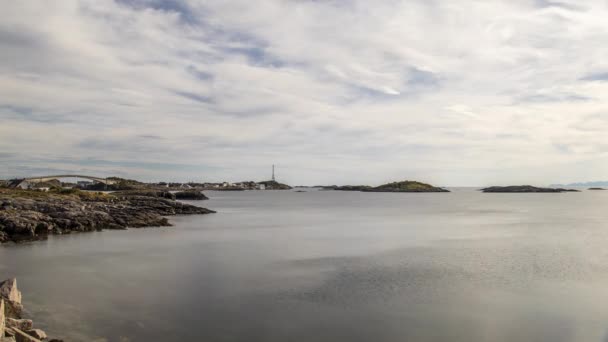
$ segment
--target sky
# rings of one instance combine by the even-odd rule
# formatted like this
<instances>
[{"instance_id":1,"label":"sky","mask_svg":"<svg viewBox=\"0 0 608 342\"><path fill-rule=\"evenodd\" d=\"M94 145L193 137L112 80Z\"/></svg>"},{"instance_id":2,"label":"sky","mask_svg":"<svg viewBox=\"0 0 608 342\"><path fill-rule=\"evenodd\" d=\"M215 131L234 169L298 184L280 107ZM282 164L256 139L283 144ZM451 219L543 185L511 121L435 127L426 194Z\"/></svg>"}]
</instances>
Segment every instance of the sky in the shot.
<instances>
[{"instance_id":1,"label":"sky","mask_svg":"<svg viewBox=\"0 0 608 342\"><path fill-rule=\"evenodd\" d=\"M260 181L270 178L271 165L276 163L277 179L293 185L338 184L377 184L399 180L419 180L439 186L466 186L561 183L608 179L608 1L604 0L374 0L21 0L3 2L0 14L0 178L69 173L132 178L147 181Z\"/></svg>"}]
</instances>

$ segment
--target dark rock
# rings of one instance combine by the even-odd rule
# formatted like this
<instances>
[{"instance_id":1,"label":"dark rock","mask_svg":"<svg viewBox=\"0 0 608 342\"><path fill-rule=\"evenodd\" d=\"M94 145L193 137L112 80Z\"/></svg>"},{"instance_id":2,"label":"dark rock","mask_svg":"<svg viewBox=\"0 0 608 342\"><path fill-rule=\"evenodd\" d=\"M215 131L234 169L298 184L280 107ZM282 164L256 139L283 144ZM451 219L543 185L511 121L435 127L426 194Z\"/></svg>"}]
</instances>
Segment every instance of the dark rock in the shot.
<instances>
[{"instance_id":1,"label":"dark rock","mask_svg":"<svg viewBox=\"0 0 608 342\"><path fill-rule=\"evenodd\" d=\"M603 188L597 187L593 187L588 189L589 190L598 191L605 190L607 189Z\"/></svg>"},{"instance_id":2,"label":"dark rock","mask_svg":"<svg viewBox=\"0 0 608 342\"><path fill-rule=\"evenodd\" d=\"M184 191L178 192L174 194L176 199L187 200L208 200L208 197L198 190L190 190L188 191Z\"/></svg>"},{"instance_id":3,"label":"dark rock","mask_svg":"<svg viewBox=\"0 0 608 342\"><path fill-rule=\"evenodd\" d=\"M142 196L149 197L162 198L174 200L176 199L176 195L168 191L154 190L129 190L127 191L123 191L113 192L112 195L119 197Z\"/></svg>"},{"instance_id":4,"label":"dark rock","mask_svg":"<svg viewBox=\"0 0 608 342\"><path fill-rule=\"evenodd\" d=\"M145 196L134 192L103 195L80 194L80 196L51 194L41 195L34 197L26 197L22 193L14 194L0 192L0 241L4 242L11 241L19 242L23 241L43 239L52 234L67 234L73 232L82 232L109 229L125 229L129 227L171 226L165 216L178 215L204 214L213 213L212 210L175 201L160 196L167 196L157 192L157 196Z\"/></svg>"}]
</instances>

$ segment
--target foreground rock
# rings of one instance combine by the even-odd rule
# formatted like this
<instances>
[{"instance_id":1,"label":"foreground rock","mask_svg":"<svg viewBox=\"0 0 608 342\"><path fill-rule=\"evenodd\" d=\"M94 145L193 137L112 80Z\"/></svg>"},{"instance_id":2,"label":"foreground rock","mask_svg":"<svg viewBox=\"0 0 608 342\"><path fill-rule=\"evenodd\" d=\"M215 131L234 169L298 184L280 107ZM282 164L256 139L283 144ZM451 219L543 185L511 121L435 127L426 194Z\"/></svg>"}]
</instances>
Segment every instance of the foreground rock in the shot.
<instances>
[{"instance_id":1,"label":"foreground rock","mask_svg":"<svg viewBox=\"0 0 608 342\"><path fill-rule=\"evenodd\" d=\"M522 186L495 186L481 189L482 192L487 193L550 193L573 192L579 192L579 190L558 188L544 188L536 187L528 185L524 185Z\"/></svg>"},{"instance_id":2,"label":"foreground rock","mask_svg":"<svg viewBox=\"0 0 608 342\"><path fill-rule=\"evenodd\" d=\"M203 214L213 213L213 211L205 208L195 206L160 197L146 196L131 193L103 194L80 192L66 194L56 193L45 193L33 191L2 190L0 194L0 242L12 241L16 242L41 239L45 238L50 234L65 234L73 232L97 231L105 229L125 229L131 227L144 227L171 226L165 216L180 215Z\"/></svg>"},{"instance_id":3,"label":"foreground rock","mask_svg":"<svg viewBox=\"0 0 608 342\"><path fill-rule=\"evenodd\" d=\"M32 320L23 318L21 312L9 311L10 307L22 307L21 302L21 292L17 289L17 280L13 278L4 281L0 283L0 342L39 342L47 339L46 333L40 329L35 329ZM57 342L61 342L61 340L50 340Z\"/></svg>"}]
</instances>

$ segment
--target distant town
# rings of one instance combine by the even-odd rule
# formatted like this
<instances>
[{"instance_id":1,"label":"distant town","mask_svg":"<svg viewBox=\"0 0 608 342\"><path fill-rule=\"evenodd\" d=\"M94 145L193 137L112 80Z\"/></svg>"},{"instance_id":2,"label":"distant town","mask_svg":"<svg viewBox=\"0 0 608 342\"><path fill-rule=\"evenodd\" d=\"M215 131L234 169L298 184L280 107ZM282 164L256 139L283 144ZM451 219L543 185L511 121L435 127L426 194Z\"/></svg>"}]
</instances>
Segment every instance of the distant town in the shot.
<instances>
[{"instance_id":1,"label":"distant town","mask_svg":"<svg viewBox=\"0 0 608 342\"><path fill-rule=\"evenodd\" d=\"M280 183L275 180L257 182L253 181L231 182L161 182L144 183L134 180L115 177L102 178L80 175L59 175L31 178L20 178L8 180L0 180L0 187L32 190L47 191L58 188L69 189L75 189L99 191L105 191L132 190L145 188L152 189L181 190L189 189L227 191L260 190L282 190L291 189L291 186ZM69 178L84 179L71 182L62 181Z\"/></svg>"}]
</instances>

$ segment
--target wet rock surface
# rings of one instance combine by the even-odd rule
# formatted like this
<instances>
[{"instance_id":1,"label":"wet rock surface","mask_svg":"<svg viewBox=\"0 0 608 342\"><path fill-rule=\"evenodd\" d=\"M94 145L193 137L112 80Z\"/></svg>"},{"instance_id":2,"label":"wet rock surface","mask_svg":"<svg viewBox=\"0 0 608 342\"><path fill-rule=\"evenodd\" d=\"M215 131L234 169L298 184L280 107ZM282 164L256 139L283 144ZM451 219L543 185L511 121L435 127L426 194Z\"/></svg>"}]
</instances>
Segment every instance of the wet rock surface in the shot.
<instances>
[{"instance_id":1,"label":"wet rock surface","mask_svg":"<svg viewBox=\"0 0 608 342\"><path fill-rule=\"evenodd\" d=\"M139 193L94 194L88 193L81 193L65 195L59 194L35 194L22 191L20 192L0 192L0 242L12 241L17 242L32 240L44 239L51 234L64 234L76 232L96 231L106 229L125 229L131 227L147 227L170 226L169 220L164 216L202 214L214 213L212 210L175 201L167 198L156 196L145 196Z\"/></svg>"}]
</instances>

